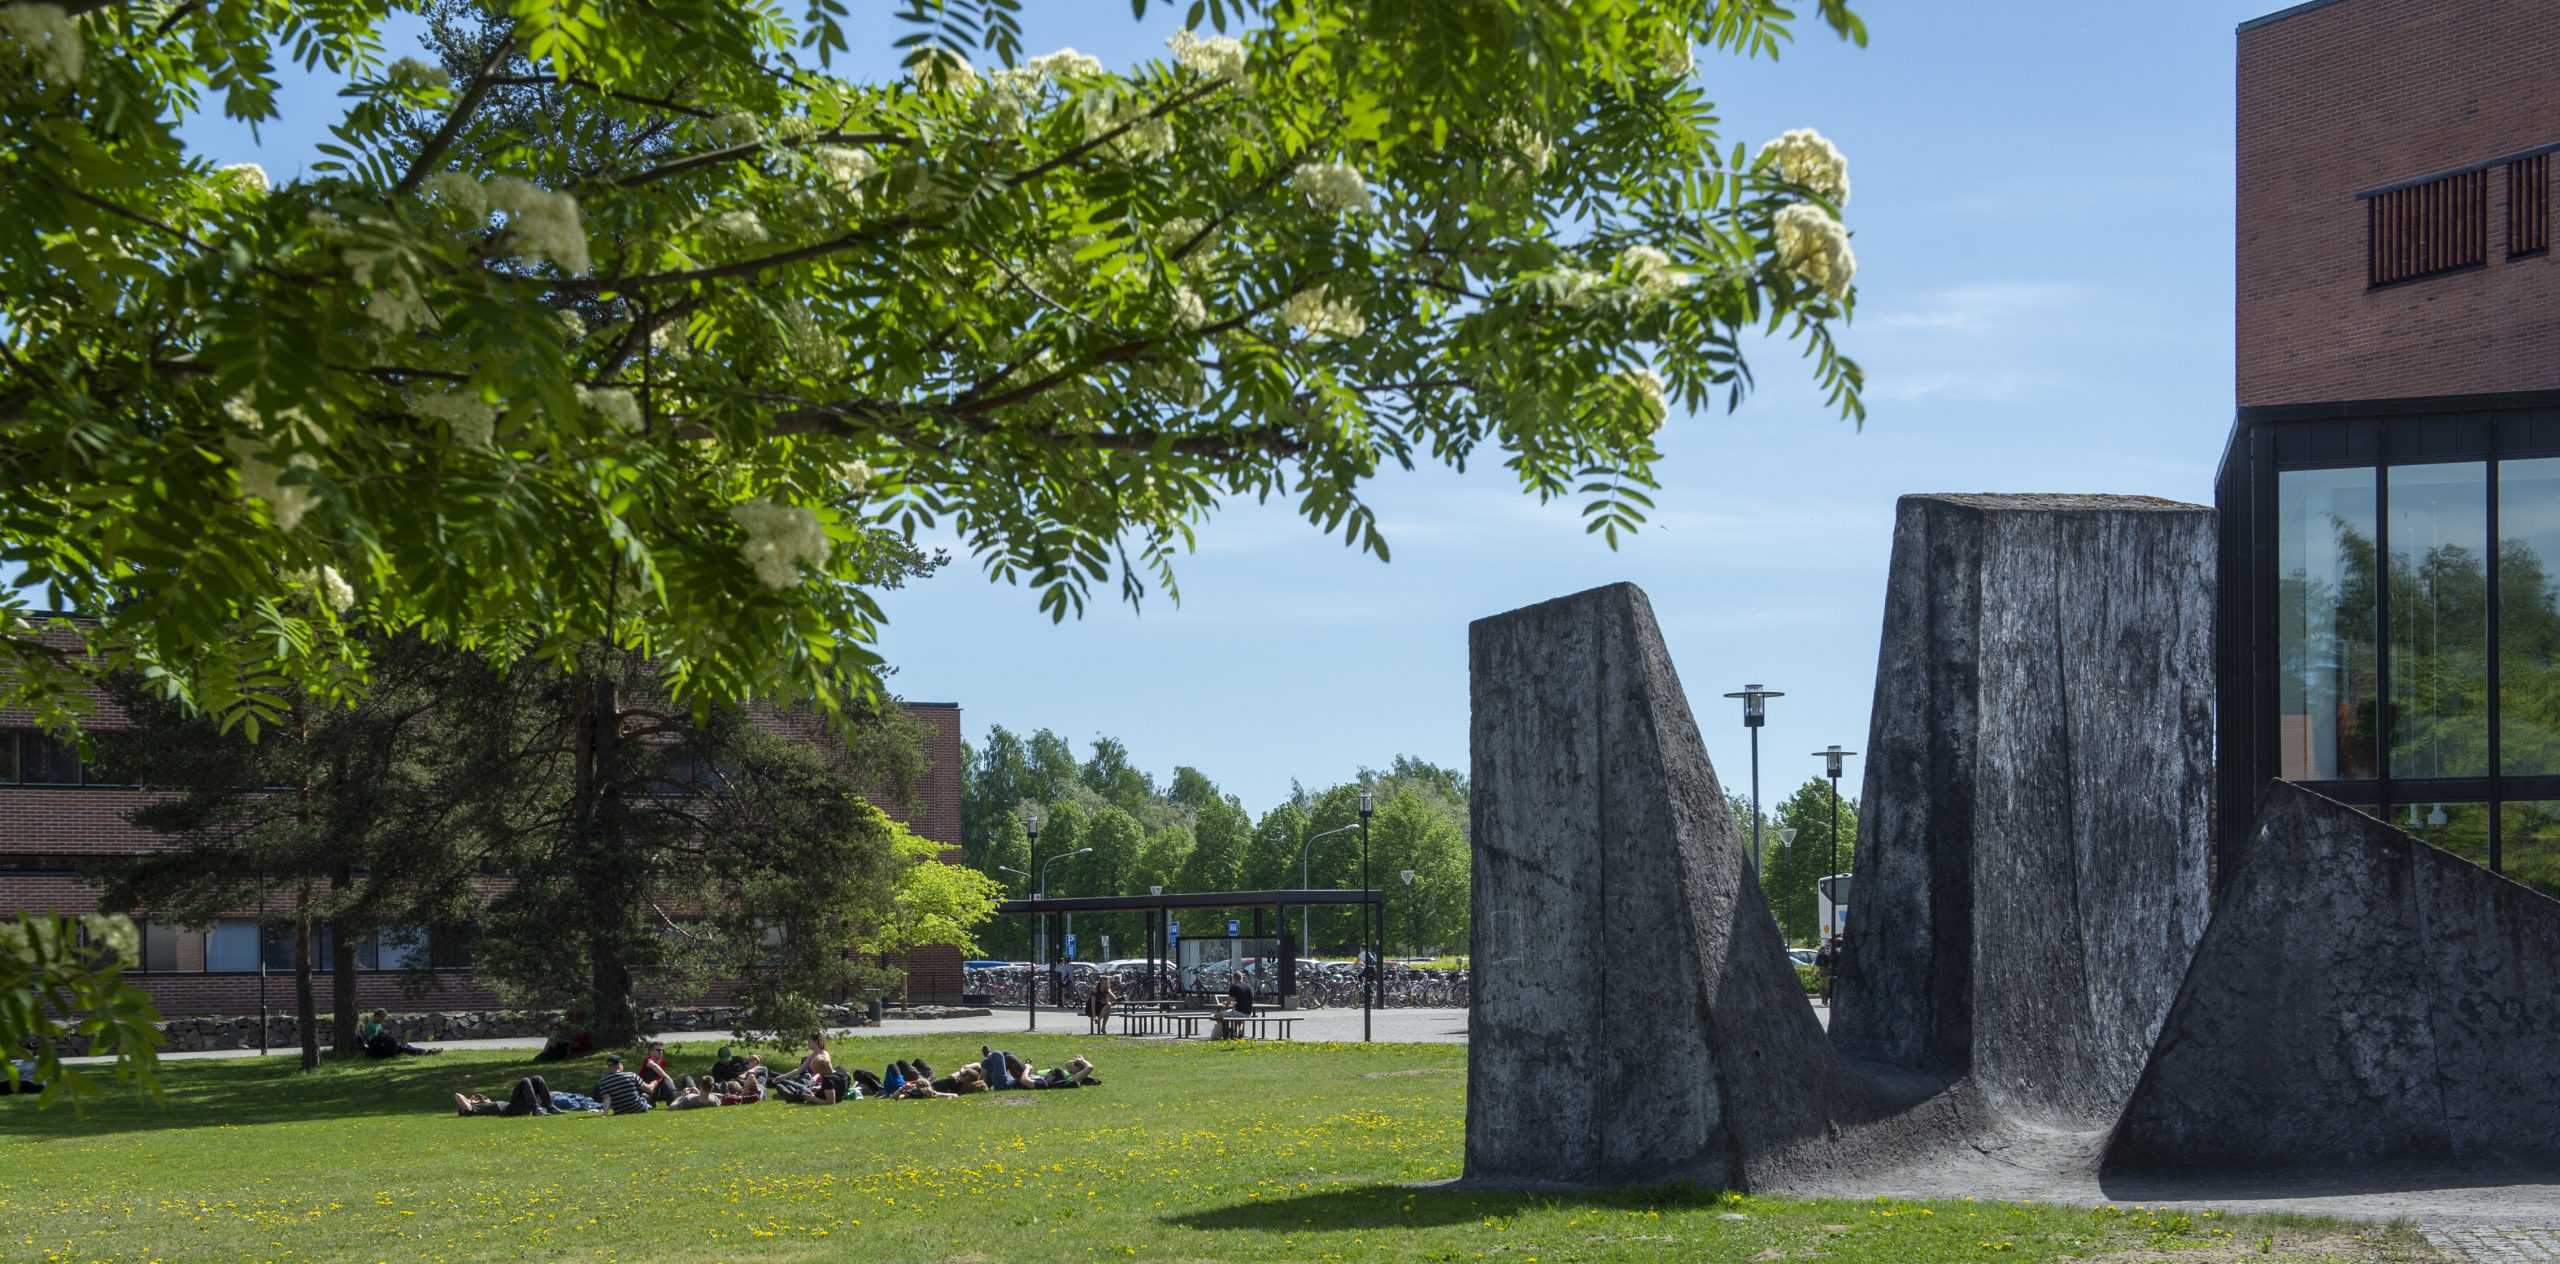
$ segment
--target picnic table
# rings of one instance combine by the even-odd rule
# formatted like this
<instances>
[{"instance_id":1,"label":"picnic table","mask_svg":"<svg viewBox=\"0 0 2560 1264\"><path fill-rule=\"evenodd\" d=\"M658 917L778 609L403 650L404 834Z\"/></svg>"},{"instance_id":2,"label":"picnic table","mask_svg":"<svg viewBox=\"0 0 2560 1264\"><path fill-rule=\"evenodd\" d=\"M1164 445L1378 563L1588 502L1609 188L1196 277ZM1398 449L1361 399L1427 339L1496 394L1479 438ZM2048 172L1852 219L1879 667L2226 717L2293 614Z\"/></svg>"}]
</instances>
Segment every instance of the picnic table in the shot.
<instances>
[{"instance_id":1,"label":"picnic table","mask_svg":"<svg viewBox=\"0 0 2560 1264\"><path fill-rule=\"evenodd\" d=\"M1169 1035L1185 1040L1201 1034L1205 1023L1213 1036L1220 1010L1177 1010L1168 1003L1166 1007L1133 1008L1124 1014L1124 1035ZM1299 1016L1267 1013L1240 1016L1224 1020L1243 1030L1245 1038L1290 1040Z\"/></svg>"}]
</instances>

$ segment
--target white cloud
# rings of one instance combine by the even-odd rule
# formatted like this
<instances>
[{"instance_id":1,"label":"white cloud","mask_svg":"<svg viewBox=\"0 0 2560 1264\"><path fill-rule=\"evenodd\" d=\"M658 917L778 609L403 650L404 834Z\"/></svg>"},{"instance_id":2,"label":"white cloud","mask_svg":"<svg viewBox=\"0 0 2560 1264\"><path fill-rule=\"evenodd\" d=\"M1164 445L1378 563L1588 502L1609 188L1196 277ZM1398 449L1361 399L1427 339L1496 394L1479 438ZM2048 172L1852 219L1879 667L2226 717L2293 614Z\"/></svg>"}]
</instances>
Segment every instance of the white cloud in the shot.
<instances>
[{"instance_id":1,"label":"white cloud","mask_svg":"<svg viewBox=\"0 0 2560 1264\"><path fill-rule=\"evenodd\" d=\"M2078 308L2091 292L2081 286L2061 282L2016 280L1966 283L1927 295L1916 307L1885 312L1873 322L1885 328L1978 332L2014 323L2029 317L2045 318L2058 309Z\"/></svg>"},{"instance_id":2,"label":"white cloud","mask_svg":"<svg viewBox=\"0 0 2560 1264\"><path fill-rule=\"evenodd\" d=\"M1966 402L2007 402L2020 399L2052 385L2045 377L2011 370L1979 372L1943 371L1910 378L1895 378L1882 373L1872 374L1868 394L1875 398L1897 402L1945 401Z\"/></svg>"}]
</instances>

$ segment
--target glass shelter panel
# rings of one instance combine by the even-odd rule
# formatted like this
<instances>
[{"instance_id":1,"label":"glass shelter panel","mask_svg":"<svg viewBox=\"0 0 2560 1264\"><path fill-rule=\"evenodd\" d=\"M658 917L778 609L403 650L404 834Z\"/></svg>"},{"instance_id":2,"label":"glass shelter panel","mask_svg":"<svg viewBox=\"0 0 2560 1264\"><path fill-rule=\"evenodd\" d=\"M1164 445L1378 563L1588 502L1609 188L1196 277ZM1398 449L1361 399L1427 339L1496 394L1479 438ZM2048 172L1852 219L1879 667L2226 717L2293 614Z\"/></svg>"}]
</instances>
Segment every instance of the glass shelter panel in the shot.
<instances>
[{"instance_id":1,"label":"glass shelter panel","mask_svg":"<svg viewBox=\"0 0 2560 1264\"><path fill-rule=\"evenodd\" d=\"M2501 461L2499 468L2498 630L2500 771L2510 775L2560 774L2560 458Z\"/></svg>"},{"instance_id":2,"label":"glass shelter panel","mask_svg":"<svg viewBox=\"0 0 2560 1264\"><path fill-rule=\"evenodd\" d=\"M2393 467L2387 471L2390 558L2388 563L2390 740L2389 772L2397 778L2475 777L2488 775L2487 621L2488 617L2486 463L2471 462Z\"/></svg>"},{"instance_id":3,"label":"glass shelter panel","mask_svg":"<svg viewBox=\"0 0 2560 1264\"><path fill-rule=\"evenodd\" d=\"M2377 740L2376 571L2377 505L2374 469L2284 471L2278 475L2278 525L2279 775L2292 781L2367 779L2379 776Z\"/></svg>"}]
</instances>

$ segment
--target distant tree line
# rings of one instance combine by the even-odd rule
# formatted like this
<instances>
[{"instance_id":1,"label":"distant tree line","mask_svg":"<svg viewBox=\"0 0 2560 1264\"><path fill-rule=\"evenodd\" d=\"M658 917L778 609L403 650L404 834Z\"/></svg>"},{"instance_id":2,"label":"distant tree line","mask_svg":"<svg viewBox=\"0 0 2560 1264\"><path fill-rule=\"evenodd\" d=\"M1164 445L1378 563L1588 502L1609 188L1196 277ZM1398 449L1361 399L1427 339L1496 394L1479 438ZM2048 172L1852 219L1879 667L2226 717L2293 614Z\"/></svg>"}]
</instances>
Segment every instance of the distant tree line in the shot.
<instances>
[{"instance_id":1,"label":"distant tree line","mask_svg":"<svg viewBox=\"0 0 2560 1264\"><path fill-rule=\"evenodd\" d=\"M1047 865L1049 897L1145 894L1156 885L1173 892L1359 888L1360 838L1356 825L1358 794L1371 792L1369 880L1384 893L1382 945L1391 956L1413 951L1466 952L1469 941L1468 784L1455 770L1400 755L1384 770L1364 769L1351 781L1314 791L1294 784L1289 798L1256 814L1194 767L1179 766L1162 782L1132 763L1124 743L1107 736L1094 739L1081 759L1067 739L1045 728L1024 737L999 726L967 751L963 787L965 864L1003 883L1009 898L1029 895L1042 863L1089 846L1094 852ZM1105 934L1115 957L1144 955L1145 918L1132 914L1076 918L1079 958L1099 961ZM1314 911L1302 954L1347 955L1359 946L1359 912L1346 907ZM1030 919L1000 917L978 937L990 954L1028 960L1034 944ZM1186 927L1222 929L1226 917L1250 918L1251 909L1185 912ZM1041 819L1036 851L1025 820ZM1409 868L1417 875L1409 888L1398 875Z\"/></svg>"}]
</instances>

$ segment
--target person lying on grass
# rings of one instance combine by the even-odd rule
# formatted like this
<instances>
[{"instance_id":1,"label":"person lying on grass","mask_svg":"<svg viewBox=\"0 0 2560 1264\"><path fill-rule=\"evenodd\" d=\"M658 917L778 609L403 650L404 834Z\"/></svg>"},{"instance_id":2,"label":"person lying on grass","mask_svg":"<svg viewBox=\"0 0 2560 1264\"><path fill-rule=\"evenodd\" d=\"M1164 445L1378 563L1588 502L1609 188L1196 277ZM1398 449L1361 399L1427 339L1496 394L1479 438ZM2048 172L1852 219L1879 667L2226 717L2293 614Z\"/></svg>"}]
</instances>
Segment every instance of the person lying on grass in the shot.
<instances>
[{"instance_id":1,"label":"person lying on grass","mask_svg":"<svg viewBox=\"0 0 2560 1264\"><path fill-rule=\"evenodd\" d=\"M900 1088L890 1094L891 1098L908 1100L954 1098L985 1091L988 1087L978 1066L962 1066L952 1076L935 1078L919 1078L905 1081Z\"/></svg>"},{"instance_id":2,"label":"person lying on grass","mask_svg":"<svg viewBox=\"0 0 2560 1264\"><path fill-rule=\"evenodd\" d=\"M499 1116L512 1117L549 1115L563 1113L554 1106L551 1092L542 1076L529 1076L518 1079L513 1086L508 1101L501 1103L483 1095L454 1094L458 1112L463 1117Z\"/></svg>"},{"instance_id":3,"label":"person lying on grass","mask_svg":"<svg viewBox=\"0 0 2560 1264\"><path fill-rule=\"evenodd\" d=\"M651 1107L647 1090L638 1076L624 1069L624 1060L618 1053L606 1057L606 1072L600 1079L591 1095L604 1103L612 1114L644 1113Z\"/></svg>"},{"instance_id":4,"label":"person lying on grass","mask_svg":"<svg viewBox=\"0 0 2560 1264\"><path fill-rule=\"evenodd\" d=\"M727 1082L720 1087L721 1104L727 1106L750 1105L762 1102L765 1097L763 1081L754 1075L748 1074Z\"/></svg>"},{"instance_id":5,"label":"person lying on grass","mask_svg":"<svg viewBox=\"0 0 2560 1264\"><path fill-rule=\"evenodd\" d=\"M666 1103L671 1109L685 1110L719 1106L723 1104L716 1085L700 1083L687 1076L680 1090Z\"/></svg>"}]
</instances>

